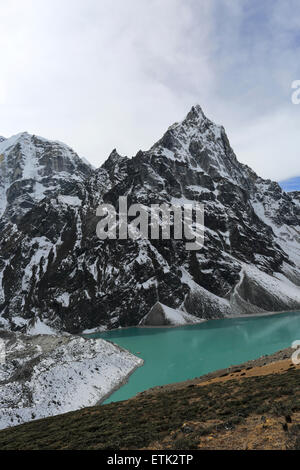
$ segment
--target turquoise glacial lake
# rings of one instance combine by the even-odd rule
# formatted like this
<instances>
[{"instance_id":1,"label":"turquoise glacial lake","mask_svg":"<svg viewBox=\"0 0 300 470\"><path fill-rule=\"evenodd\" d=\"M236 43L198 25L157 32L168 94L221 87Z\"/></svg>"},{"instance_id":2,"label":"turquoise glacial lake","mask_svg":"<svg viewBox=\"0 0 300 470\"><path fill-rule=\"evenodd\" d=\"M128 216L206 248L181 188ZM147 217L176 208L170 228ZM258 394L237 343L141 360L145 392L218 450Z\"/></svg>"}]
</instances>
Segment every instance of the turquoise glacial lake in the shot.
<instances>
[{"instance_id":1,"label":"turquoise glacial lake","mask_svg":"<svg viewBox=\"0 0 300 470\"><path fill-rule=\"evenodd\" d=\"M143 359L145 364L136 370L130 377L128 383L124 385L107 399L105 403L125 400L134 396L140 392L155 386L167 384L194 378L216 370L224 368L266 355L291 346L292 342L300 339L300 312L295 313L285 313L273 315L215 320L208 321L201 324L174 328L139 328L135 327L110 331L102 333L89 335L89 337L105 339L117 344Z\"/></svg>"}]
</instances>

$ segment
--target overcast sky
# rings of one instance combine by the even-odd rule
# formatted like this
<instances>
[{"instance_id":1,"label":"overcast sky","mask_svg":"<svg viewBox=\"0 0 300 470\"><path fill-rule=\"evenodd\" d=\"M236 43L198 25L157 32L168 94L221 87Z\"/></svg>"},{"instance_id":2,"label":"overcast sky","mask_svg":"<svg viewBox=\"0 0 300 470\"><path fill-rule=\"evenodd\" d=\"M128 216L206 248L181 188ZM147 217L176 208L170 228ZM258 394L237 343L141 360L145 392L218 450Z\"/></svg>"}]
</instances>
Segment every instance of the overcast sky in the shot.
<instances>
[{"instance_id":1,"label":"overcast sky","mask_svg":"<svg viewBox=\"0 0 300 470\"><path fill-rule=\"evenodd\" d=\"M115 146L120 154L132 156L140 149L146 150L163 134L169 125L184 118L192 105L199 103L208 117L224 126L239 160L248 164L262 176L278 180L300 174L300 107L291 103L291 83L300 78L300 2L295 0L15 0L0 0L0 135L8 136L25 131L67 143L95 166L100 166Z\"/></svg>"}]
</instances>

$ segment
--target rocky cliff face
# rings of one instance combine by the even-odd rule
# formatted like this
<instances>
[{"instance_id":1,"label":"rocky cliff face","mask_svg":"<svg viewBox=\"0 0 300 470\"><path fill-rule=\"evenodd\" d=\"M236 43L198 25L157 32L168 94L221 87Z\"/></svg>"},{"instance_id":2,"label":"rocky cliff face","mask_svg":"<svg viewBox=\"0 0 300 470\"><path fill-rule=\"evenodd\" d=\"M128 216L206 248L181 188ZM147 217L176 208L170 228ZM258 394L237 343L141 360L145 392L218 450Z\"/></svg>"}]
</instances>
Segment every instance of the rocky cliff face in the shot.
<instances>
[{"instance_id":1,"label":"rocky cliff face","mask_svg":"<svg viewBox=\"0 0 300 470\"><path fill-rule=\"evenodd\" d=\"M277 183L261 179L248 167L239 163L229 143L224 128L216 125L206 117L200 107L196 105L182 122L174 124L149 151L141 151L133 158L121 157L115 149L102 167L94 171L64 145L23 134L8 148L6 139L0 145L0 151L4 156L0 168L4 207L1 220L0 253L0 300L1 322L5 328L28 330L38 320L56 329L75 332L102 326L109 328L137 324L157 301L201 318L214 318L235 314L300 308L300 202L297 196L283 192ZM182 240L99 240L96 235L96 209L100 202L111 203L117 207L119 196L127 196L129 205L133 203L151 204L165 202L175 204L197 201L205 205L205 244L201 251L187 251ZM44 186L41 191L36 191L36 182ZM20 151L25 145L27 141L27 152Z\"/></svg>"}]
</instances>

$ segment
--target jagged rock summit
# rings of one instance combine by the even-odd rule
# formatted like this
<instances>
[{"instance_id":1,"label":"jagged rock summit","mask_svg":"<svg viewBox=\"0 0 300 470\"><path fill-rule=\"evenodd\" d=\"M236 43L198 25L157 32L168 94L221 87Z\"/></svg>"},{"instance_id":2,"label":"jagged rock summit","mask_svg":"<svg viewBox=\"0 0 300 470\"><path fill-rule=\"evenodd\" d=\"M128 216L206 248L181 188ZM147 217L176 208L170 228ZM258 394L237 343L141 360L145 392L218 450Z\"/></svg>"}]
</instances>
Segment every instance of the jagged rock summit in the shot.
<instances>
[{"instance_id":1,"label":"jagged rock summit","mask_svg":"<svg viewBox=\"0 0 300 470\"><path fill-rule=\"evenodd\" d=\"M247 166L238 161L223 127L215 124L205 116L200 106L194 106L182 122L172 125L158 142L147 151L140 151L132 158L121 156L115 149L101 167L95 170L84 162L67 146L23 133L0 142L0 184L2 215L0 223L0 324L7 329L31 331L37 321L46 327L75 333L99 327L113 328L138 324L157 302L203 319L267 311L300 309L300 202L297 195L285 193L277 183L260 178ZM139 203L148 205L155 203L181 204L197 201L205 205L205 245L199 252L187 251L183 240L99 240L96 235L96 208L103 202L118 206L119 196L127 196L128 204Z\"/></svg>"}]
</instances>

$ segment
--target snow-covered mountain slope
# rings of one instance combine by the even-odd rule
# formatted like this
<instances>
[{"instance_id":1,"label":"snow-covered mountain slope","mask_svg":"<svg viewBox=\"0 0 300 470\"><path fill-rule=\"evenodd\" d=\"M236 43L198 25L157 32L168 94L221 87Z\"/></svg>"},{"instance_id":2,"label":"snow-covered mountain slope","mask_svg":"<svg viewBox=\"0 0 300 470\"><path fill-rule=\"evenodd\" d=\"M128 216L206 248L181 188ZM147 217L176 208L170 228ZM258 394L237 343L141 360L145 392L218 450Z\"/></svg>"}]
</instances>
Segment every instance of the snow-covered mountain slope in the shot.
<instances>
[{"instance_id":1,"label":"snow-covered mountain slope","mask_svg":"<svg viewBox=\"0 0 300 470\"><path fill-rule=\"evenodd\" d=\"M293 191L289 193L290 196L295 205L300 205L300 191Z\"/></svg>"},{"instance_id":2,"label":"snow-covered mountain slope","mask_svg":"<svg viewBox=\"0 0 300 470\"><path fill-rule=\"evenodd\" d=\"M69 191L50 190L43 199L35 201L25 215L17 218L4 216L0 222L0 321L5 328L27 330L32 328L37 320L55 329L73 333L102 326L109 328L121 326L137 325L157 301L200 318L217 318L232 314L299 309L300 271L300 201L296 193L285 193L277 183L260 178L247 166L239 163L230 145L223 127L216 125L206 117L200 107L192 108L184 120L171 126L160 140L148 151L139 151L134 158L122 157L114 150L102 167L91 172L90 168L84 167L88 174ZM103 202L113 204L117 209L119 196L127 196L129 205L133 203L145 204L162 203L182 204L186 202L198 201L205 205L205 244L200 251L187 251L183 240L99 240L96 235L96 227L99 219L96 215L97 206ZM5 214L15 212L15 207L9 200ZM49 180L56 179L56 172Z\"/></svg>"},{"instance_id":3,"label":"snow-covered mountain slope","mask_svg":"<svg viewBox=\"0 0 300 470\"><path fill-rule=\"evenodd\" d=\"M200 323L205 320L202 320L181 310L171 308L158 302L151 308L151 309L145 317L141 320L140 325L145 326L176 326L192 324Z\"/></svg>"},{"instance_id":4,"label":"snow-covered mountain slope","mask_svg":"<svg viewBox=\"0 0 300 470\"><path fill-rule=\"evenodd\" d=\"M31 420L64 413L96 404L122 384L135 369L143 364L142 360L112 343L102 340L88 340L67 335L53 336L46 335L32 336L0 331L0 340L4 342L6 362L0 361L0 429L20 424Z\"/></svg>"},{"instance_id":5,"label":"snow-covered mountain slope","mask_svg":"<svg viewBox=\"0 0 300 470\"><path fill-rule=\"evenodd\" d=\"M16 135L8 139L1 138L0 143L0 215L4 214L14 220L24 214L43 198L57 194L77 194L80 190L80 185L91 172L91 167L78 157L74 151L63 143L50 141L36 136L31 135L25 132Z\"/></svg>"}]
</instances>

